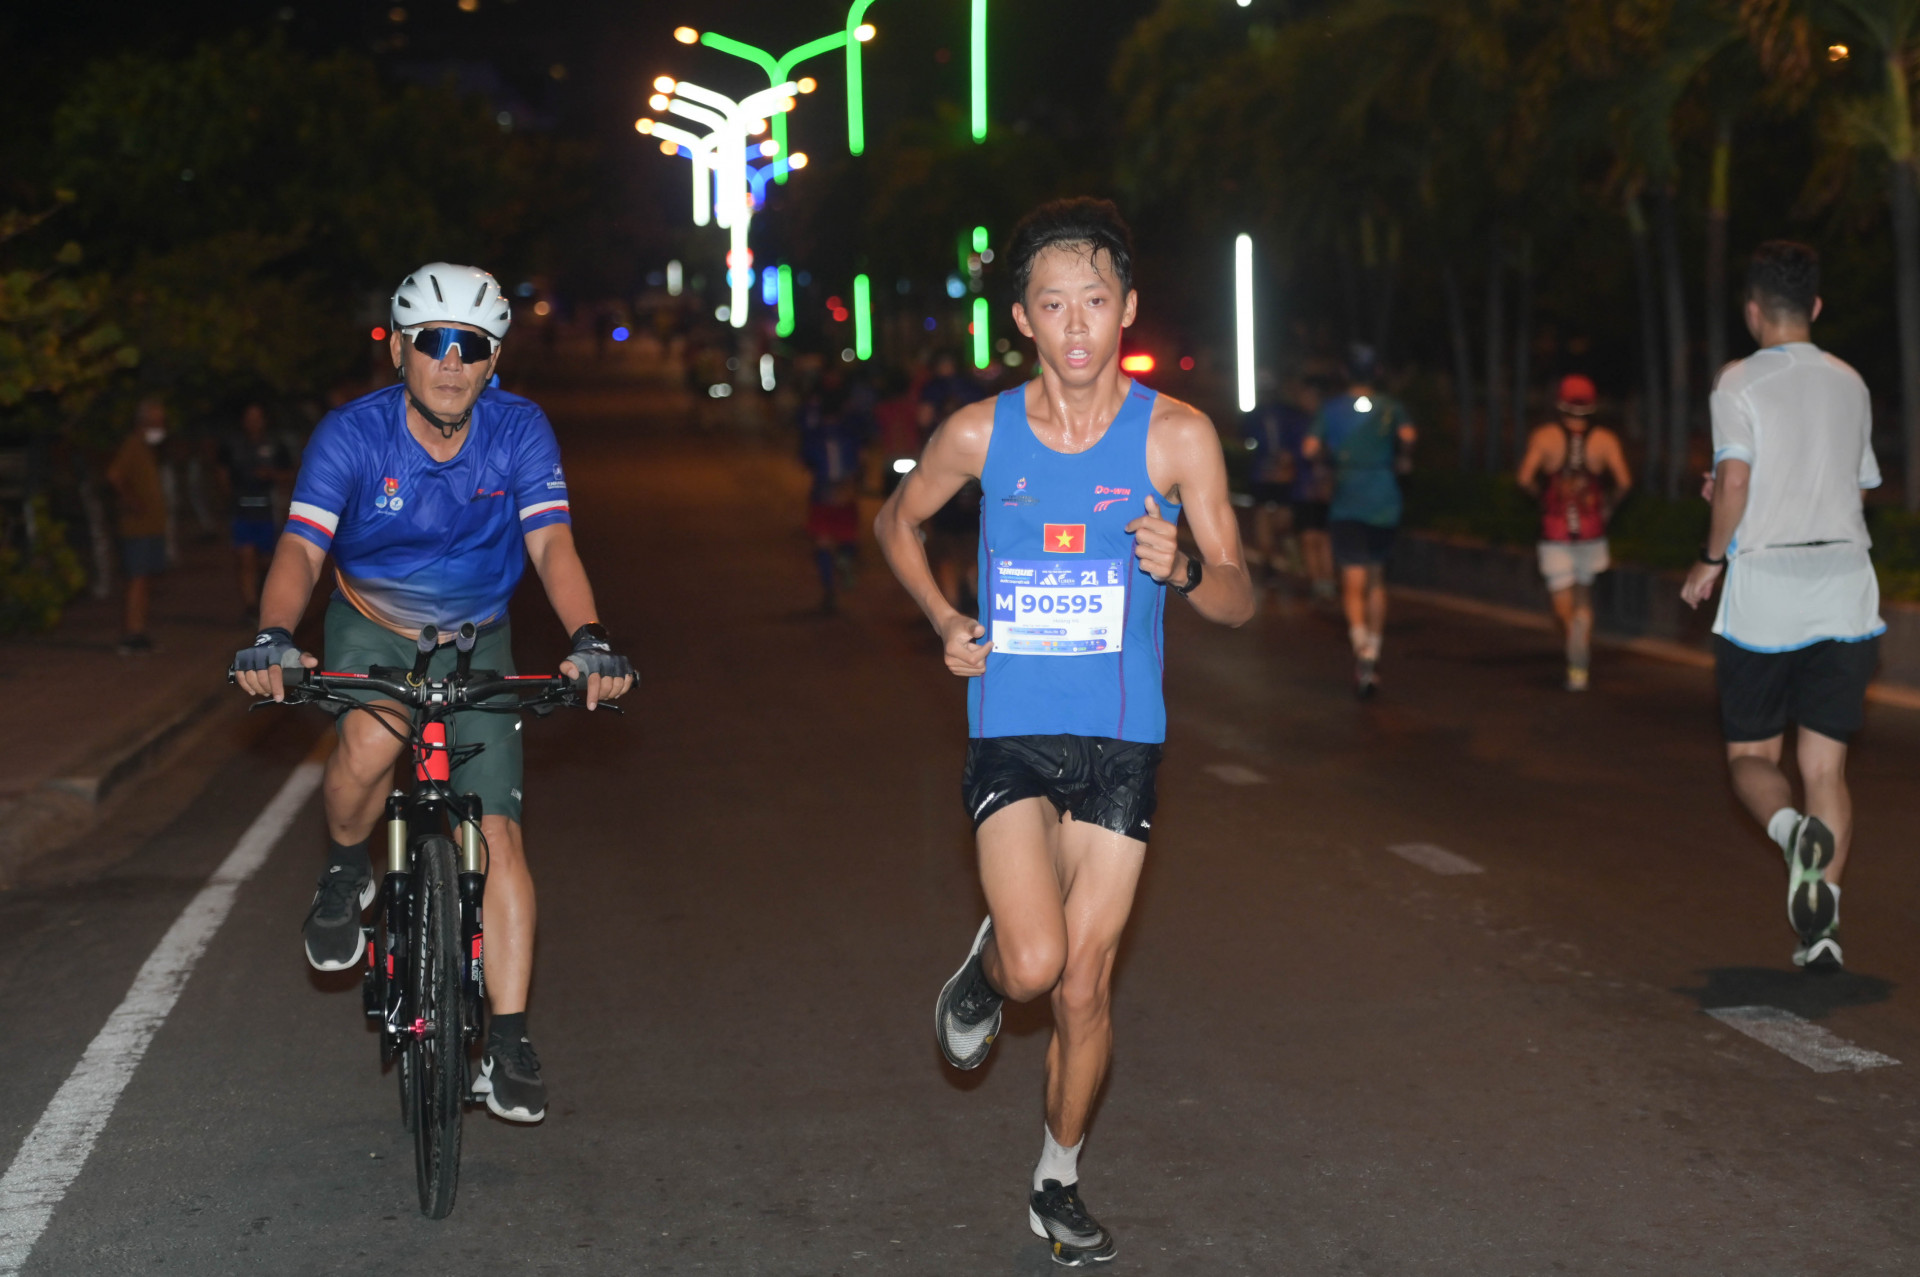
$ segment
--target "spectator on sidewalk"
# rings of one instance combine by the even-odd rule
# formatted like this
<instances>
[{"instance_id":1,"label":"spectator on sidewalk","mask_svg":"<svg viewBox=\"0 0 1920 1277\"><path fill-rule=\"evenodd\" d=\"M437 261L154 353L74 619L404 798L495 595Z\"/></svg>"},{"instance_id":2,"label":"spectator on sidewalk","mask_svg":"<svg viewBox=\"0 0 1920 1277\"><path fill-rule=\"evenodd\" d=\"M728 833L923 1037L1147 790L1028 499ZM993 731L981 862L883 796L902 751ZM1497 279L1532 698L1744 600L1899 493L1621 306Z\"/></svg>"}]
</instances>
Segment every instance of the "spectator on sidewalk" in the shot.
<instances>
[{"instance_id":1,"label":"spectator on sidewalk","mask_svg":"<svg viewBox=\"0 0 1920 1277\"><path fill-rule=\"evenodd\" d=\"M1681 592L1690 607L1705 601L1726 575L1715 623L1716 673L1730 778L1736 796L1784 853L1789 874L1788 915L1799 942L1792 961L1809 970L1840 969L1839 900L1854 825L1845 769L1850 737L1863 726L1865 694L1875 671L1883 623L1861 492L1882 482L1871 444L1871 396L1855 369L1811 343L1810 327L1821 313L1818 254L1805 244L1774 240L1758 247L1749 265L1745 321L1759 351L1722 369L1710 399L1715 466L1704 491L1712 506L1708 539ZM1795 808L1793 787L1780 766L1788 723L1797 727L1796 751L1806 810Z\"/></svg>"},{"instance_id":2,"label":"spectator on sidewalk","mask_svg":"<svg viewBox=\"0 0 1920 1277\"><path fill-rule=\"evenodd\" d=\"M156 448L167 437L166 408L157 395L143 398L136 409L134 426L109 464L105 475L117 497L117 527L126 582L123 634L118 647L122 654L150 651L153 645L148 630L152 578L167 569L167 513Z\"/></svg>"},{"instance_id":3,"label":"spectator on sidewalk","mask_svg":"<svg viewBox=\"0 0 1920 1277\"><path fill-rule=\"evenodd\" d=\"M257 402L248 404L242 413L239 432L225 441L220 458L227 474L232 504L231 537L235 551L238 581L244 616L250 621L257 616L261 582L265 567L272 559L279 532L275 508L277 485L293 481L293 461L284 443L269 433L265 408Z\"/></svg>"}]
</instances>

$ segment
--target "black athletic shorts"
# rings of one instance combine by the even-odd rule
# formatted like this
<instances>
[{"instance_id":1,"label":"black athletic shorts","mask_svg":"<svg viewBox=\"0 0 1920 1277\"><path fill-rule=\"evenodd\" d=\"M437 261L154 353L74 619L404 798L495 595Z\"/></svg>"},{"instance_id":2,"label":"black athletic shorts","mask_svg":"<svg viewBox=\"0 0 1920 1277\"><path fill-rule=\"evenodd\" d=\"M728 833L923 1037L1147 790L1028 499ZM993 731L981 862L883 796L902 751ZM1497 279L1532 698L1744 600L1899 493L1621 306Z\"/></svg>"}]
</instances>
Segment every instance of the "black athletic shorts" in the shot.
<instances>
[{"instance_id":1,"label":"black athletic shorts","mask_svg":"<svg viewBox=\"0 0 1920 1277\"><path fill-rule=\"evenodd\" d=\"M1301 500L1292 502L1294 532L1315 531L1325 530L1328 526L1329 503L1325 501L1311 501Z\"/></svg>"},{"instance_id":2,"label":"black athletic shorts","mask_svg":"<svg viewBox=\"0 0 1920 1277\"><path fill-rule=\"evenodd\" d=\"M1865 693L1878 665L1879 638L1856 641L1822 641L1800 649L1775 653L1754 652L1716 635L1716 675L1725 740L1732 742L1763 741L1782 735L1789 722L1844 743L1863 725Z\"/></svg>"},{"instance_id":3,"label":"black athletic shorts","mask_svg":"<svg viewBox=\"0 0 1920 1277\"><path fill-rule=\"evenodd\" d=\"M1353 520L1335 520L1329 524L1332 556L1336 564L1342 566L1374 566L1384 564L1390 555L1398 529L1391 526L1380 526Z\"/></svg>"},{"instance_id":4,"label":"black athletic shorts","mask_svg":"<svg viewBox=\"0 0 1920 1277\"><path fill-rule=\"evenodd\" d=\"M1046 798L1057 812L1145 843L1157 802L1155 782L1163 747L1158 744L1076 735L1047 735L979 738L969 740L961 793L976 832L987 818L1011 803L1034 797Z\"/></svg>"}]
</instances>

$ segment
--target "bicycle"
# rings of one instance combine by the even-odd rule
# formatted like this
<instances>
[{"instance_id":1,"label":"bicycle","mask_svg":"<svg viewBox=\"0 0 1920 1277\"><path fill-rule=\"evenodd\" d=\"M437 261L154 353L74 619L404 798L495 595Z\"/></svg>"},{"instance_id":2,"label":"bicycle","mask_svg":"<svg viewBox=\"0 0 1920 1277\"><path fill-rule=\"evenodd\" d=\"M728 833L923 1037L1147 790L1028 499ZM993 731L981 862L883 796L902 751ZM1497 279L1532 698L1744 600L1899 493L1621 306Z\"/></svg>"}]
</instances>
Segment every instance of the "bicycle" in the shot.
<instances>
[{"instance_id":1,"label":"bicycle","mask_svg":"<svg viewBox=\"0 0 1920 1277\"><path fill-rule=\"evenodd\" d=\"M295 654L282 667L286 705L321 704L369 712L400 737L392 709L369 706L348 692L377 692L408 709L406 740L414 769L413 790L393 789L385 808L387 865L381 887L377 927L362 924L367 958L362 990L365 1015L379 1025L381 1064L396 1063L403 1123L414 1138L416 1174L422 1213L437 1220L451 1213L457 1187L464 1108L485 1102L473 1089L468 1072L469 1047L480 1038L485 1012L483 901L489 853L481 830L482 802L476 794L454 794L449 787L452 768L464 760L449 730L453 716L465 712L530 712L541 718L559 708L584 705L583 683L556 675L508 675L469 668L477 631L467 622L455 638L456 668L449 677L427 678L428 665L440 646L436 627L423 627L413 668L373 666L364 674L306 670Z\"/></svg>"}]
</instances>

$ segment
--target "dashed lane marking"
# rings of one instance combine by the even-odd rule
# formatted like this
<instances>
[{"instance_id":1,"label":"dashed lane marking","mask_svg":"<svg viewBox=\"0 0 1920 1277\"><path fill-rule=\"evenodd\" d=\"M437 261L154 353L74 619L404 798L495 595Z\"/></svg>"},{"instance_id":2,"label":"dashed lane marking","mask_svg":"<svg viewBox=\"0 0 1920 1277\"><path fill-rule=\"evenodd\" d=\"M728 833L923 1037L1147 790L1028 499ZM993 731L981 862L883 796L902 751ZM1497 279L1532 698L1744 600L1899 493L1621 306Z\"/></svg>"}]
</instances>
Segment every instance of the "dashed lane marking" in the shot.
<instances>
[{"instance_id":1,"label":"dashed lane marking","mask_svg":"<svg viewBox=\"0 0 1920 1277\"><path fill-rule=\"evenodd\" d=\"M1387 850L1400 857L1437 875L1452 876L1485 873L1485 868L1466 858L1434 844L1426 843L1403 843L1388 846Z\"/></svg>"},{"instance_id":2,"label":"dashed lane marking","mask_svg":"<svg viewBox=\"0 0 1920 1277\"><path fill-rule=\"evenodd\" d=\"M1202 770L1227 784L1239 786L1248 786L1268 783L1268 778L1259 772L1239 764L1225 763L1205 766Z\"/></svg>"},{"instance_id":3,"label":"dashed lane marking","mask_svg":"<svg viewBox=\"0 0 1920 1277\"><path fill-rule=\"evenodd\" d=\"M174 922L138 972L128 993L103 1026L26 1138L0 1182L0 1277L11 1277L20 1272L62 1198L80 1171L151 1041L172 1010L191 973L231 909L240 887L257 871L319 784L323 764L312 760L301 762Z\"/></svg>"},{"instance_id":4,"label":"dashed lane marking","mask_svg":"<svg viewBox=\"0 0 1920 1277\"><path fill-rule=\"evenodd\" d=\"M1883 1054L1853 1045L1828 1030L1784 1009L1763 1005L1708 1009L1706 1013L1728 1026L1819 1073L1862 1070L1898 1065L1899 1061Z\"/></svg>"}]
</instances>

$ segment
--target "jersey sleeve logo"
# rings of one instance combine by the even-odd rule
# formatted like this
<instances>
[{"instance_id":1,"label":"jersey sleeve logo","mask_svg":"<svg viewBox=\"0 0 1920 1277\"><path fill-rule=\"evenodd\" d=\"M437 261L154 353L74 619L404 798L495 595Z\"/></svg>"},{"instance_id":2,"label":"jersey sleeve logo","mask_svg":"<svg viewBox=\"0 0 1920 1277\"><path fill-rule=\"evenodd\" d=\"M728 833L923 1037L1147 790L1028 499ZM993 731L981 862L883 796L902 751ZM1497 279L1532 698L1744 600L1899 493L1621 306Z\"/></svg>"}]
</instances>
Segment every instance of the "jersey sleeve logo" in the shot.
<instances>
[{"instance_id":1,"label":"jersey sleeve logo","mask_svg":"<svg viewBox=\"0 0 1920 1277\"><path fill-rule=\"evenodd\" d=\"M1085 553L1085 524L1062 524L1048 523L1043 526L1043 545L1048 552L1063 553Z\"/></svg>"}]
</instances>

